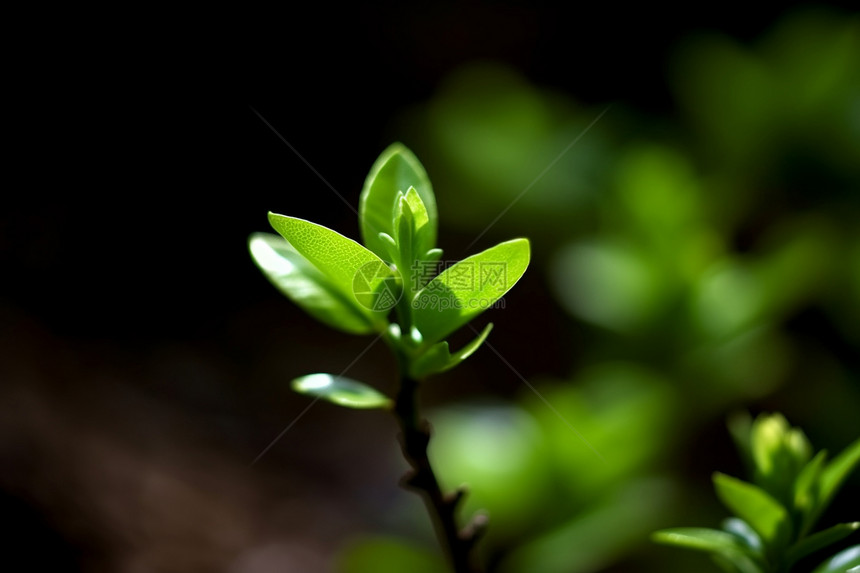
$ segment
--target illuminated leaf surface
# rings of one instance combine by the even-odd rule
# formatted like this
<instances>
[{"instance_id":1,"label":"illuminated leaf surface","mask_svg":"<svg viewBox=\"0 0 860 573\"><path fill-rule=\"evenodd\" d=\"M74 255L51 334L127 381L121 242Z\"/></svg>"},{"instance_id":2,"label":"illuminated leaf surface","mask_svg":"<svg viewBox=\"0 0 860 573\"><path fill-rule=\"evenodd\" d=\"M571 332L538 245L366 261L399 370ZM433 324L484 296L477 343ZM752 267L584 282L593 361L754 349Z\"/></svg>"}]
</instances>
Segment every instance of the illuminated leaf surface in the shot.
<instances>
[{"instance_id":1,"label":"illuminated leaf surface","mask_svg":"<svg viewBox=\"0 0 860 573\"><path fill-rule=\"evenodd\" d=\"M451 354L447 341L440 342L433 346L424 354L413 362L411 372L412 376L419 379L437 373L445 371L454 367L470 356L483 344L492 328L491 322L478 336L456 353Z\"/></svg>"},{"instance_id":2,"label":"illuminated leaf surface","mask_svg":"<svg viewBox=\"0 0 860 573\"><path fill-rule=\"evenodd\" d=\"M389 252L384 243L379 237L380 232L395 237L393 217L398 191L407 194L410 187L414 187L422 202L427 219L423 224L423 232L427 242L432 246L436 241L437 217L436 203L431 184L424 168L412 152L401 144L395 143L387 148L373 165L362 190L359 207L359 220L363 240L369 249L381 257L388 258Z\"/></svg>"},{"instance_id":3,"label":"illuminated leaf surface","mask_svg":"<svg viewBox=\"0 0 860 573\"><path fill-rule=\"evenodd\" d=\"M375 389L363 383L344 377L321 373L303 376L292 381L292 387L296 392L320 398L341 406L359 409L386 408L391 407L391 400Z\"/></svg>"},{"instance_id":4,"label":"illuminated leaf surface","mask_svg":"<svg viewBox=\"0 0 860 573\"><path fill-rule=\"evenodd\" d=\"M366 316L365 310L355 304L353 297L348 297L285 240L277 235L265 233L258 233L251 236L249 243L249 249L254 261L272 283L295 303L320 321L330 326L349 333L364 334L373 332L373 326Z\"/></svg>"},{"instance_id":5,"label":"illuminated leaf surface","mask_svg":"<svg viewBox=\"0 0 860 573\"><path fill-rule=\"evenodd\" d=\"M860 573L860 545L854 545L827 560L814 570L813 573Z\"/></svg>"},{"instance_id":6,"label":"illuminated leaf surface","mask_svg":"<svg viewBox=\"0 0 860 573\"><path fill-rule=\"evenodd\" d=\"M747 482L719 473L715 473L713 480L719 498L730 510L749 524L769 547L783 548L790 536L790 524L788 514L784 507L761 488Z\"/></svg>"},{"instance_id":7,"label":"illuminated leaf surface","mask_svg":"<svg viewBox=\"0 0 860 573\"><path fill-rule=\"evenodd\" d=\"M742 553L748 550L736 535L727 532L706 528L673 528L659 531L653 535L653 539L660 543L684 547L695 550L719 552L735 552Z\"/></svg>"},{"instance_id":8,"label":"illuminated leaf surface","mask_svg":"<svg viewBox=\"0 0 860 573\"><path fill-rule=\"evenodd\" d=\"M788 563L793 564L804 557L839 541L845 538L860 529L860 522L839 524L816 533L802 540L790 549L787 559Z\"/></svg>"},{"instance_id":9,"label":"illuminated leaf surface","mask_svg":"<svg viewBox=\"0 0 860 573\"><path fill-rule=\"evenodd\" d=\"M425 341L435 342L453 332L496 303L523 275L529 263L530 247L528 240L520 238L505 242L465 259L443 271L416 294L412 302L414 324L422 334Z\"/></svg>"},{"instance_id":10,"label":"illuminated leaf surface","mask_svg":"<svg viewBox=\"0 0 860 573\"><path fill-rule=\"evenodd\" d=\"M384 322L384 315L383 311L375 311L372 302L356 298L356 281L365 282L362 278L369 274L376 284L381 284L387 276L393 277L393 273L379 257L358 243L326 227L301 219L270 213L269 220L273 228L280 234L306 259L320 272L341 295L349 300L374 324L381 328ZM382 310L390 310L390 305Z\"/></svg>"}]
</instances>

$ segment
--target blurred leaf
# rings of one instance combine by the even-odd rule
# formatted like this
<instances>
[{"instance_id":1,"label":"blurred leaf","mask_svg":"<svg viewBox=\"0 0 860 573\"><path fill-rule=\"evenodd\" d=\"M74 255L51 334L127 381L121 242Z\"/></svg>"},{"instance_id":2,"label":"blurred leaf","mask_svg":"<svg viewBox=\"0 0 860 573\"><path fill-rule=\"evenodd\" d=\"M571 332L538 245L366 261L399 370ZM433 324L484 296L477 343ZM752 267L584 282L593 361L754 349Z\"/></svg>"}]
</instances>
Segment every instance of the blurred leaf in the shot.
<instances>
[{"instance_id":1,"label":"blurred leaf","mask_svg":"<svg viewBox=\"0 0 860 573\"><path fill-rule=\"evenodd\" d=\"M827 452L822 450L803 468L796 481L794 495L794 507L800 514L801 521L799 535L805 535L814 525L813 520L816 516L820 494L820 476L827 458Z\"/></svg>"},{"instance_id":2,"label":"blurred leaf","mask_svg":"<svg viewBox=\"0 0 860 573\"><path fill-rule=\"evenodd\" d=\"M789 106L787 110L793 117L803 118L834 106L843 96L846 87L856 82L856 71L860 65L860 38L856 19L844 18L839 14L831 12L822 6L816 6L790 14L763 40L762 51L785 87Z\"/></svg>"},{"instance_id":3,"label":"blurred leaf","mask_svg":"<svg viewBox=\"0 0 860 573\"><path fill-rule=\"evenodd\" d=\"M752 453L752 442L751 438L753 418L747 411L740 411L732 414L728 419L727 424L730 435L750 475L754 472L754 463Z\"/></svg>"},{"instance_id":4,"label":"blurred leaf","mask_svg":"<svg viewBox=\"0 0 860 573\"><path fill-rule=\"evenodd\" d=\"M752 559L745 555L736 553L730 554L721 554L712 554L713 561L725 571L729 573L769 573L764 567L755 563Z\"/></svg>"},{"instance_id":5,"label":"blurred leaf","mask_svg":"<svg viewBox=\"0 0 860 573\"><path fill-rule=\"evenodd\" d=\"M479 510L487 510L491 515L492 523L487 532L487 541L518 538L527 531L542 525L547 502L552 502L552 485L549 479L545 437L531 414L520 408L508 405L464 406L447 407L432 414L434 436L430 443L430 455L442 484L450 488L468 482L469 492L463 502L462 515L468 515Z\"/></svg>"},{"instance_id":6,"label":"blurred leaf","mask_svg":"<svg viewBox=\"0 0 860 573\"><path fill-rule=\"evenodd\" d=\"M860 529L860 522L854 522L852 523L845 523L836 525L827 529L816 533L802 540L788 550L786 559L788 564L791 565L804 557L831 545L845 538Z\"/></svg>"},{"instance_id":7,"label":"blurred leaf","mask_svg":"<svg viewBox=\"0 0 860 573\"><path fill-rule=\"evenodd\" d=\"M856 545L844 550L824 562L811 573L855 573L860 572L860 545Z\"/></svg>"},{"instance_id":8,"label":"blurred leaf","mask_svg":"<svg viewBox=\"0 0 860 573\"><path fill-rule=\"evenodd\" d=\"M769 548L778 552L786 546L791 534L791 525L787 511L782 505L762 489L754 485L718 472L712 477L718 497L730 510L749 524L759 535Z\"/></svg>"},{"instance_id":9,"label":"blurred leaf","mask_svg":"<svg viewBox=\"0 0 860 573\"><path fill-rule=\"evenodd\" d=\"M303 376L292 381L292 388L297 392L323 399L341 406L359 409L390 408L393 403L390 399L375 389L363 383L344 377L321 373Z\"/></svg>"},{"instance_id":10,"label":"blurred leaf","mask_svg":"<svg viewBox=\"0 0 860 573\"><path fill-rule=\"evenodd\" d=\"M743 331L726 339L712 340L694 348L684 359L691 375L701 377L701 382L697 387L704 406L716 409L736 404L739 399L749 400L766 396L782 383L791 367L793 358L790 341L784 333L774 326L762 326Z\"/></svg>"},{"instance_id":11,"label":"blurred leaf","mask_svg":"<svg viewBox=\"0 0 860 573\"><path fill-rule=\"evenodd\" d=\"M723 529L728 532L738 536L751 551L754 555L763 555L764 547L761 539L757 533L750 527L748 523L741 519L737 518L728 518L723 523Z\"/></svg>"},{"instance_id":12,"label":"blurred leaf","mask_svg":"<svg viewBox=\"0 0 860 573\"><path fill-rule=\"evenodd\" d=\"M761 317L765 302L763 286L755 273L754 266L747 262L735 259L726 258L713 265L700 276L699 283L695 288L692 313L703 333L716 339L725 339L755 325Z\"/></svg>"},{"instance_id":13,"label":"blurred leaf","mask_svg":"<svg viewBox=\"0 0 860 573\"><path fill-rule=\"evenodd\" d=\"M760 283L764 298L760 317L771 319L784 317L812 299L834 281L839 279L840 267L844 264L838 255L839 240L828 222L812 217L796 221L785 221L762 240L774 244L755 263L756 280Z\"/></svg>"},{"instance_id":14,"label":"blurred leaf","mask_svg":"<svg viewBox=\"0 0 860 573\"><path fill-rule=\"evenodd\" d=\"M677 398L668 381L658 373L635 363L609 362L584 369L572 380L565 384L545 384L537 386L538 391L556 410L549 409L544 401L531 393L528 398L530 409L545 430L551 447L551 463L557 467L566 494L578 502L571 510L589 499L597 498L646 471L662 453L672 448L678 433ZM593 450L605 457L601 461Z\"/></svg>"},{"instance_id":15,"label":"blurred leaf","mask_svg":"<svg viewBox=\"0 0 860 573\"><path fill-rule=\"evenodd\" d=\"M368 319L363 309L351 297L347 297L282 237L266 233L256 233L249 238L249 247L253 260L275 286L295 303L317 319L330 326L350 333L365 334L373 331L373 325Z\"/></svg>"},{"instance_id":16,"label":"blurred leaf","mask_svg":"<svg viewBox=\"0 0 860 573\"><path fill-rule=\"evenodd\" d=\"M440 342L433 346L424 354L411 363L411 375L417 379L421 379L432 374L443 372L457 365L470 356L480 347L491 331L493 324L489 323L479 335L459 351L453 354L450 353L447 341Z\"/></svg>"},{"instance_id":17,"label":"blurred leaf","mask_svg":"<svg viewBox=\"0 0 860 573\"><path fill-rule=\"evenodd\" d=\"M775 107L771 104L775 92L772 78L767 68L760 60L730 38L713 35L698 37L676 52L681 56L676 62L673 76L676 92L682 106L702 130L701 140L714 147L712 153L723 155L723 161L733 163L743 160L745 165L753 165L758 158L763 139L774 120Z\"/></svg>"},{"instance_id":18,"label":"blurred leaf","mask_svg":"<svg viewBox=\"0 0 860 573\"><path fill-rule=\"evenodd\" d=\"M412 152L400 143L395 143L384 150L372 167L363 187L360 198L359 213L361 232L365 245L380 257L388 260L389 252L384 243L379 237L379 233L385 233L392 237L396 236L393 219L397 196L399 192L406 195L410 187L414 187L422 202L427 219L420 226L423 241L431 248L435 245L438 220L435 198L431 184L424 168Z\"/></svg>"},{"instance_id":19,"label":"blurred leaf","mask_svg":"<svg viewBox=\"0 0 860 573\"><path fill-rule=\"evenodd\" d=\"M575 315L604 327L620 331L633 330L646 324L660 308L664 294L661 288L663 276L648 255L636 246L618 242L593 241L588 243L573 244L563 248L556 256L553 265L553 285L561 304Z\"/></svg>"},{"instance_id":20,"label":"blurred leaf","mask_svg":"<svg viewBox=\"0 0 860 573\"><path fill-rule=\"evenodd\" d=\"M860 460L860 437L850 445L832 460L822 472L821 477L821 490L816 518L829 505L844 480L848 477Z\"/></svg>"},{"instance_id":21,"label":"blurred leaf","mask_svg":"<svg viewBox=\"0 0 860 573\"><path fill-rule=\"evenodd\" d=\"M338 573L402 573L407 571L411 573L448 573L448 566L437 550L432 551L400 539L384 537L370 537L354 541L341 551L337 561L338 565L336 569Z\"/></svg>"},{"instance_id":22,"label":"blurred leaf","mask_svg":"<svg viewBox=\"0 0 860 573\"><path fill-rule=\"evenodd\" d=\"M704 222L702 218L702 195L699 182L696 177L689 159L685 155L664 147L639 145L633 148L622 157L616 174L616 183L623 208L629 212L640 234L644 235L661 253L675 258L684 245L678 242L688 239L689 235L699 232Z\"/></svg>"},{"instance_id":23,"label":"blurred leaf","mask_svg":"<svg viewBox=\"0 0 860 573\"><path fill-rule=\"evenodd\" d=\"M273 228L279 232L293 247L317 268L344 297L355 302L355 306L380 330L385 327L385 315L393 304L377 306L376 300L377 288L387 292L387 279L392 278L394 274L379 257L358 243L326 227L301 219L270 213L269 220ZM361 294L362 298L357 298L356 294Z\"/></svg>"},{"instance_id":24,"label":"blurred leaf","mask_svg":"<svg viewBox=\"0 0 860 573\"><path fill-rule=\"evenodd\" d=\"M762 414L757 417L752 426L752 451L755 464L755 480L762 488L788 508L794 501L794 485L798 474L811 457L811 446L801 430L790 426L786 419L779 413Z\"/></svg>"},{"instance_id":25,"label":"blurred leaf","mask_svg":"<svg viewBox=\"0 0 860 573\"><path fill-rule=\"evenodd\" d=\"M792 14L774 27L757 46L749 48L732 39L715 35L695 38L680 50L672 76L681 106L699 127L701 140L713 157L736 172L745 173L747 179L767 170L768 162L801 146L806 147L805 156L824 155L828 163L848 167L857 164L857 132L851 133L851 116L860 91L856 71L860 65L860 29L855 18L823 6L816 6Z\"/></svg>"},{"instance_id":26,"label":"blurred leaf","mask_svg":"<svg viewBox=\"0 0 860 573\"><path fill-rule=\"evenodd\" d=\"M654 541L669 545L674 545L702 551L728 553L749 553L749 549L745 543L734 534L723 531L706 528L689 528L674 528L662 530L654 533L652 537Z\"/></svg>"},{"instance_id":27,"label":"blurred leaf","mask_svg":"<svg viewBox=\"0 0 860 573\"><path fill-rule=\"evenodd\" d=\"M570 520L551 530L510 550L499 568L500 573L590 573L603 570L619 560L621 555L641 542L661 519L661 510L671 499L674 485L665 480L640 478L629 481L598 500L587 509L574 514Z\"/></svg>"},{"instance_id":28,"label":"blurred leaf","mask_svg":"<svg viewBox=\"0 0 860 573\"><path fill-rule=\"evenodd\" d=\"M481 62L464 66L453 73L441 86L425 115L427 119L422 135L430 135L448 172L449 183L440 189L455 188L459 202L446 213L447 220L473 225L476 217L486 224L487 216L516 204L519 217L537 215L567 222L577 215L580 207L600 189L608 161L603 134L605 120L591 127L601 110L580 111L570 100L550 91L535 87L516 71L496 63ZM576 153L565 153L575 141Z\"/></svg>"},{"instance_id":29,"label":"blurred leaf","mask_svg":"<svg viewBox=\"0 0 860 573\"><path fill-rule=\"evenodd\" d=\"M737 519L731 519L725 525L728 531L721 531L704 528L676 528L659 531L651 536L655 542L714 553L717 562L723 564L726 571L735 571L743 573L763 573L763 556L761 552L761 541L744 521Z\"/></svg>"},{"instance_id":30,"label":"blurred leaf","mask_svg":"<svg viewBox=\"0 0 860 573\"><path fill-rule=\"evenodd\" d=\"M512 288L525 272L530 260L530 247L528 239L512 239L465 259L446 269L416 294L412 303L414 325L421 333L426 343L436 342L459 328L490 307Z\"/></svg>"}]
</instances>

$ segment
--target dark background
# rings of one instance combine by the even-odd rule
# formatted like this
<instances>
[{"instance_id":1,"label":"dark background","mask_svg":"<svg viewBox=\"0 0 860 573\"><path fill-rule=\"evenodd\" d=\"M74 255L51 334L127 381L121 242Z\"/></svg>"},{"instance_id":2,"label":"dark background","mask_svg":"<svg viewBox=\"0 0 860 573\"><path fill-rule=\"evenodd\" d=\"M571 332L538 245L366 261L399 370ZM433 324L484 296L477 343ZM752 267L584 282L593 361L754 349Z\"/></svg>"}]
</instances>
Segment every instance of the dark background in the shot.
<instances>
[{"instance_id":1,"label":"dark background","mask_svg":"<svg viewBox=\"0 0 860 573\"><path fill-rule=\"evenodd\" d=\"M725 5L682 10L595 4L562 9L553 5L467 2L337 7L321 5L286 14L204 14L195 22L144 25L153 15L127 16L104 29L80 25L77 32L30 39L28 59L13 61L15 107L7 108L7 118L15 129L11 163L18 178L5 194L3 237L4 292L8 300L62 335L78 338L143 339L196 336L264 296L274 296L252 273L239 273L237 264L252 268L244 253L247 234L266 228L266 211L289 212L357 234L356 217L302 158L348 201L355 203L368 168L381 150L401 134L392 133L391 119L401 110L430 97L443 77L466 62L490 60L508 63L530 80L573 95L586 106L619 103L650 113L671 115L674 110L665 75L670 49L695 33L714 32L750 42L798 3L786 3L781 10ZM299 153L292 152L252 111L258 111Z\"/></svg>"}]
</instances>

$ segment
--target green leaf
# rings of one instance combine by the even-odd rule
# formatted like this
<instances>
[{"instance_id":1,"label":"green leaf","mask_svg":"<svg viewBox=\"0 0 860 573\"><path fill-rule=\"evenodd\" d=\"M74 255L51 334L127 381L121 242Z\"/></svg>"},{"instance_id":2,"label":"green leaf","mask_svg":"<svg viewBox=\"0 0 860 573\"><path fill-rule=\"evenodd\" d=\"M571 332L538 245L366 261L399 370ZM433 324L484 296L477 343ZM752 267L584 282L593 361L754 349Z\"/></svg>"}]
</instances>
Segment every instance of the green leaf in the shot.
<instances>
[{"instance_id":1,"label":"green leaf","mask_svg":"<svg viewBox=\"0 0 860 573\"><path fill-rule=\"evenodd\" d=\"M413 361L410 367L410 373L414 378L419 379L451 369L473 354L481 345L487 337L493 326L491 322L477 337L459 351L452 355L449 350L448 341L438 342L417 359Z\"/></svg>"},{"instance_id":2,"label":"green leaf","mask_svg":"<svg viewBox=\"0 0 860 573\"><path fill-rule=\"evenodd\" d=\"M860 438L858 438L830 462L822 472L820 480L821 487L818 510L816 513L816 517L827 507L843 482L853 470L860 460Z\"/></svg>"},{"instance_id":3,"label":"green leaf","mask_svg":"<svg viewBox=\"0 0 860 573\"><path fill-rule=\"evenodd\" d=\"M328 325L349 333L364 334L373 332L373 325L362 308L357 305L353 297L347 297L282 237L266 233L255 233L249 239L249 247L253 260L266 276L278 289L315 318Z\"/></svg>"},{"instance_id":4,"label":"green leaf","mask_svg":"<svg viewBox=\"0 0 860 573\"><path fill-rule=\"evenodd\" d=\"M396 242L394 238L385 233L379 233L378 238L379 236L380 241L388 252L388 256L383 258L386 260L395 261L399 259L399 254Z\"/></svg>"},{"instance_id":5,"label":"green leaf","mask_svg":"<svg viewBox=\"0 0 860 573\"><path fill-rule=\"evenodd\" d=\"M798 474L811 457L811 446L800 428L792 428L782 414L773 414L763 414L757 417L752 426L751 435L752 453L755 464L755 481L771 495L788 506L794 501L794 484Z\"/></svg>"},{"instance_id":6,"label":"green leaf","mask_svg":"<svg viewBox=\"0 0 860 573\"><path fill-rule=\"evenodd\" d=\"M753 554L763 556L763 544L761 539L757 533L751 528L747 522L739 518L727 518L723 523L724 530L737 536L742 539L745 544Z\"/></svg>"},{"instance_id":7,"label":"green leaf","mask_svg":"<svg viewBox=\"0 0 860 573\"><path fill-rule=\"evenodd\" d=\"M499 300L524 274L530 260L530 247L527 239L521 238L505 242L463 260L442 272L415 295L412 301L413 324L421 333L426 342L436 342L459 328Z\"/></svg>"},{"instance_id":8,"label":"green leaf","mask_svg":"<svg viewBox=\"0 0 860 573\"><path fill-rule=\"evenodd\" d=\"M713 554L712 558L723 570L732 573L766 573L765 568L746 555L738 554Z\"/></svg>"},{"instance_id":9,"label":"green leaf","mask_svg":"<svg viewBox=\"0 0 860 573\"><path fill-rule=\"evenodd\" d=\"M304 376L293 380L291 386L297 392L323 399L341 406L359 409L384 408L390 408L393 403L390 399L373 388L363 383L348 378L322 373L317 373Z\"/></svg>"},{"instance_id":10,"label":"green leaf","mask_svg":"<svg viewBox=\"0 0 860 573\"><path fill-rule=\"evenodd\" d=\"M429 214L427 210L426 206L414 186L410 186L404 195L405 199L409 206L414 218L416 232L420 234L425 231L430 222ZM428 246L425 250L432 248L432 246Z\"/></svg>"},{"instance_id":11,"label":"green leaf","mask_svg":"<svg viewBox=\"0 0 860 573\"><path fill-rule=\"evenodd\" d=\"M840 552L824 562L811 573L855 573L860 570L860 545L855 545Z\"/></svg>"},{"instance_id":12,"label":"green leaf","mask_svg":"<svg viewBox=\"0 0 860 573\"><path fill-rule=\"evenodd\" d=\"M728 430L739 452L747 470L751 475L755 470L755 464L753 460L752 449L752 432L753 420L749 413L745 411L740 411L732 414L727 421Z\"/></svg>"},{"instance_id":13,"label":"green leaf","mask_svg":"<svg viewBox=\"0 0 860 573\"><path fill-rule=\"evenodd\" d=\"M379 331L386 327L385 317L396 302L400 292L396 289L393 271L375 254L356 242L326 227L301 219L270 213L269 220L273 228L285 238L292 246L321 272L343 297L351 301Z\"/></svg>"},{"instance_id":14,"label":"green leaf","mask_svg":"<svg viewBox=\"0 0 860 573\"><path fill-rule=\"evenodd\" d=\"M800 526L799 537L804 535L813 527L820 496L820 476L827 458L827 452L822 450L802 469L795 483L794 494L794 506L800 520Z\"/></svg>"},{"instance_id":15,"label":"green leaf","mask_svg":"<svg viewBox=\"0 0 860 573\"><path fill-rule=\"evenodd\" d=\"M787 556L787 561L789 565L793 564L804 557L835 543L845 538L860 529L860 522L847 523L839 524L814 534L802 540L789 549Z\"/></svg>"},{"instance_id":16,"label":"green leaf","mask_svg":"<svg viewBox=\"0 0 860 573\"><path fill-rule=\"evenodd\" d=\"M749 524L759 535L764 543L777 552L781 551L787 543L791 534L791 524L787 510L777 501L766 492L757 486L718 472L713 477L715 488L718 496L729 509Z\"/></svg>"},{"instance_id":17,"label":"green leaf","mask_svg":"<svg viewBox=\"0 0 860 573\"><path fill-rule=\"evenodd\" d=\"M400 143L395 143L384 150L372 167L366 180L360 197L359 212L360 227L363 240L369 249L386 260L390 254L378 236L383 232L392 237L396 236L392 215L399 192L407 194L410 187L414 187L423 204L427 219L423 227L423 236L431 248L435 243L438 224L435 197L425 170L413 153Z\"/></svg>"},{"instance_id":18,"label":"green leaf","mask_svg":"<svg viewBox=\"0 0 860 573\"><path fill-rule=\"evenodd\" d=\"M437 261L442 258L443 250L438 248L433 248L424 253L421 258L426 261Z\"/></svg>"},{"instance_id":19,"label":"green leaf","mask_svg":"<svg viewBox=\"0 0 860 573\"><path fill-rule=\"evenodd\" d=\"M652 539L658 542L712 553L715 559L725 570L743 573L763 573L759 562L760 556L755 550L750 548L746 540L739 536L732 533L706 528L673 528L653 533Z\"/></svg>"},{"instance_id":20,"label":"green leaf","mask_svg":"<svg viewBox=\"0 0 860 573\"><path fill-rule=\"evenodd\" d=\"M420 195L414 187L410 187L405 195L405 199L408 204L413 217L414 236L413 241L413 250L417 258L423 260L424 255L435 248L435 236L436 230L430 223L429 213Z\"/></svg>"},{"instance_id":21,"label":"green leaf","mask_svg":"<svg viewBox=\"0 0 860 573\"><path fill-rule=\"evenodd\" d=\"M417 245L413 245L416 233L415 220L414 215L406 198L402 195L398 195L398 200L394 215L395 240L398 250L398 257L394 262L402 269L411 269L413 262L416 258L412 253L417 251Z\"/></svg>"},{"instance_id":22,"label":"green leaf","mask_svg":"<svg viewBox=\"0 0 860 573\"><path fill-rule=\"evenodd\" d=\"M652 539L656 542L669 545L673 545L695 550L727 554L749 554L749 550L739 537L733 534L718 530L707 528L699 528L689 527L687 528L674 528L661 530L652 534Z\"/></svg>"}]
</instances>

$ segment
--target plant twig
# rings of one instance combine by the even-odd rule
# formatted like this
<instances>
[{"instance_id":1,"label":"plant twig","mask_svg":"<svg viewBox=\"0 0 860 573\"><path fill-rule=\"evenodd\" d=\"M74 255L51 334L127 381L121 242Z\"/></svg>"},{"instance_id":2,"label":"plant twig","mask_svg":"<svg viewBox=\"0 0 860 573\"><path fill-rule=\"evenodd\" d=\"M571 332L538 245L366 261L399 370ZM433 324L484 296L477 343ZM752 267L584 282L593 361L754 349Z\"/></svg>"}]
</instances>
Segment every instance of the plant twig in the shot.
<instances>
[{"instance_id":1,"label":"plant twig","mask_svg":"<svg viewBox=\"0 0 860 573\"><path fill-rule=\"evenodd\" d=\"M401 430L400 439L403 455L412 468L401 481L401 485L405 488L414 490L421 495L433 521L439 541L448 554L455 573L480 573L481 569L477 564L473 550L474 545L486 526L487 521L486 516L479 515L462 530L458 528L456 514L458 504L466 493L463 487L448 495L443 494L427 454L431 431L429 423L420 416L417 400L418 382L403 373L401 377L401 386L393 410Z\"/></svg>"}]
</instances>

